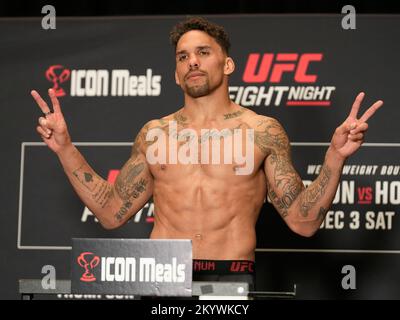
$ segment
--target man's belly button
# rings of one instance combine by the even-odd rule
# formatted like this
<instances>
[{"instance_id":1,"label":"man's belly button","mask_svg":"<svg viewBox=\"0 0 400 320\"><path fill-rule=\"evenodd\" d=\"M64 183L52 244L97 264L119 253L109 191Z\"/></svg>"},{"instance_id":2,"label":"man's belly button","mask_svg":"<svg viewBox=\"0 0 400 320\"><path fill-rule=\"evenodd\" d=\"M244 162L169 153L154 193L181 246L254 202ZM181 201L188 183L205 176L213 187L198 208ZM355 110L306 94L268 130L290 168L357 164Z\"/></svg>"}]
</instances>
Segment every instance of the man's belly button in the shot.
<instances>
[{"instance_id":1,"label":"man's belly button","mask_svg":"<svg viewBox=\"0 0 400 320\"><path fill-rule=\"evenodd\" d=\"M195 234L195 240L202 240L203 237L202 234Z\"/></svg>"}]
</instances>

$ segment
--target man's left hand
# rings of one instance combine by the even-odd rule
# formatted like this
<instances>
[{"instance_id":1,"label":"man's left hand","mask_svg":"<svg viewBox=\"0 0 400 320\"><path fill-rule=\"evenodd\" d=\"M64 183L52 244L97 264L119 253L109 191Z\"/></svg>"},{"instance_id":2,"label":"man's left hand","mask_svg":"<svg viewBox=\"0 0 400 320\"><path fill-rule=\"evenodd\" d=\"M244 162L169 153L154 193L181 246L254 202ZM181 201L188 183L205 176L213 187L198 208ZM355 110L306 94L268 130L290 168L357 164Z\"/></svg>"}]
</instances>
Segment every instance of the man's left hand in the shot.
<instances>
[{"instance_id":1,"label":"man's left hand","mask_svg":"<svg viewBox=\"0 0 400 320\"><path fill-rule=\"evenodd\" d=\"M359 93L354 102L350 113L346 120L336 129L331 141L330 149L344 160L358 150L363 143L365 134L368 128L367 120L383 105L383 101L380 100L375 102L358 120L357 115L362 101L365 95L363 92Z\"/></svg>"}]
</instances>

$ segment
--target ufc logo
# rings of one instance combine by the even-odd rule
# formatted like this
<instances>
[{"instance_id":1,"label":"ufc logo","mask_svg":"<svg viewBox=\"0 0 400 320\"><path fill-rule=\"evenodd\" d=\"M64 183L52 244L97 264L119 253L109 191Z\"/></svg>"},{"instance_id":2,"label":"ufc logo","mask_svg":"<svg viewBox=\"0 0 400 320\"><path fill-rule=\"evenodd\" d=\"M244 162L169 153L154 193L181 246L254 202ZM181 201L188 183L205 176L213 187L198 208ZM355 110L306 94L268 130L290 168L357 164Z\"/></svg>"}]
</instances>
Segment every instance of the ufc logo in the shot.
<instances>
[{"instance_id":1,"label":"ufc logo","mask_svg":"<svg viewBox=\"0 0 400 320\"><path fill-rule=\"evenodd\" d=\"M230 270L232 272L244 272L248 270L248 271L253 272L253 263L251 262L245 261L241 261L243 262L232 262Z\"/></svg>"},{"instance_id":2,"label":"ufc logo","mask_svg":"<svg viewBox=\"0 0 400 320\"><path fill-rule=\"evenodd\" d=\"M274 54L268 53L263 54L260 62L260 54L256 53L253 53L249 55L243 76L243 81L249 83L260 83L264 82L277 83L281 81L283 73L294 73L294 81L300 83L314 83L317 79L317 75L307 74L307 70L311 62L316 61L321 61L324 55L320 53L305 53L300 55L296 53L277 53L274 61ZM258 74L256 70L259 64Z\"/></svg>"}]
</instances>

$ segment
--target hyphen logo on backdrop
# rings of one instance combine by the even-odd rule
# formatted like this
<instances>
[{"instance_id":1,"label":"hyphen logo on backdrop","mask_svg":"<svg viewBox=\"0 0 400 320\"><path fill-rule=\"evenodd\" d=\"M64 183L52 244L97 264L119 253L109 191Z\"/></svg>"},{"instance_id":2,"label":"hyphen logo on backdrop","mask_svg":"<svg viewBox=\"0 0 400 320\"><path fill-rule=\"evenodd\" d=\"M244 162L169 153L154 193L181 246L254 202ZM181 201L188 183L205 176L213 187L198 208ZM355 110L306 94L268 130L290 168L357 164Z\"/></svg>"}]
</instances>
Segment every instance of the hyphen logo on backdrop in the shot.
<instances>
[{"instance_id":1,"label":"hyphen logo on backdrop","mask_svg":"<svg viewBox=\"0 0 400 320\"><path fill-rule=\"evenodd\" d=\"M159 96L161 92L161 75L154 75L152 68L147 68L145 74L136 75L132 75L128 69L115 69L111 70L99 69L85 69L71 70L61 65L53 65L48 68L45 74L47 79L52 83L58 97L68 95L67 85L66 81L70 79L69 86L69 95L76 97L122 96Z\"/></svg>"},{"instance_id":2,"label":"hyphen logo on backdrop","mask_svg":"<svg viewBox=\"0 0 400 320\"><path fill-rule=\"evenodd\" d=\"M322 61L324 57L322 53L279 53L275 54L271 53L252 53L248 56L242 79L246 86L230 86L230 96L235 102L244 106L277 106L283 104L287 106L318 106L325 107L331 105L332 94L336 88L335 86L325 86L317 85L318 81L318 75L309 70L318 66ZM297 85L281 85L286 82L293 82Z\"/></svg>"},{"instance_id":3,"label":"hyphen logo on backdrop","mask_svg":"<svg viewBox=\"0 0 400 320\"><path fill-rule=\"evenodd\" d=\"M84 252L79 255L77 259L77 263L83 268L85 269L85 271L80 279L81 281L86 282L91 282L96 281L96 278L93 273L93 269L98 266L100 262L100 258L92 253L93 252Z\"/></svg>"}]
</instances>

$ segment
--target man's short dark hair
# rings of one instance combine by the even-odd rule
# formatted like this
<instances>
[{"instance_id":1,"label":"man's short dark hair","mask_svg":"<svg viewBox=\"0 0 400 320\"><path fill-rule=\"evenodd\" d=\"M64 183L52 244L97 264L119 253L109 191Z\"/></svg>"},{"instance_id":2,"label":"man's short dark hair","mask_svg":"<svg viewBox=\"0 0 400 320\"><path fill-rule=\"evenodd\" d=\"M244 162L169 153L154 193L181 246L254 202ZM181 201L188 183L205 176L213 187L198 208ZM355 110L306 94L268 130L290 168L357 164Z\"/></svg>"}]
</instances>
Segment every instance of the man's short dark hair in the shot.
<instances>
[{"instance_id":1,"label":"man's short dark hair","mask_svg":"<svg viewBox=\"0 0 400 320\"><path fill-rule=\"evenodd\" d=\"M230 47L230 43L228 35L222 26L216 24L209 21L204 18L200 17L191 17L175 25L170 33L170 40L175 49L180 38L187 32L192 30L196 30L203 31L216 40L216 41L221 47L224 52L228 55Z\"/></svg>"}]
</instances>

